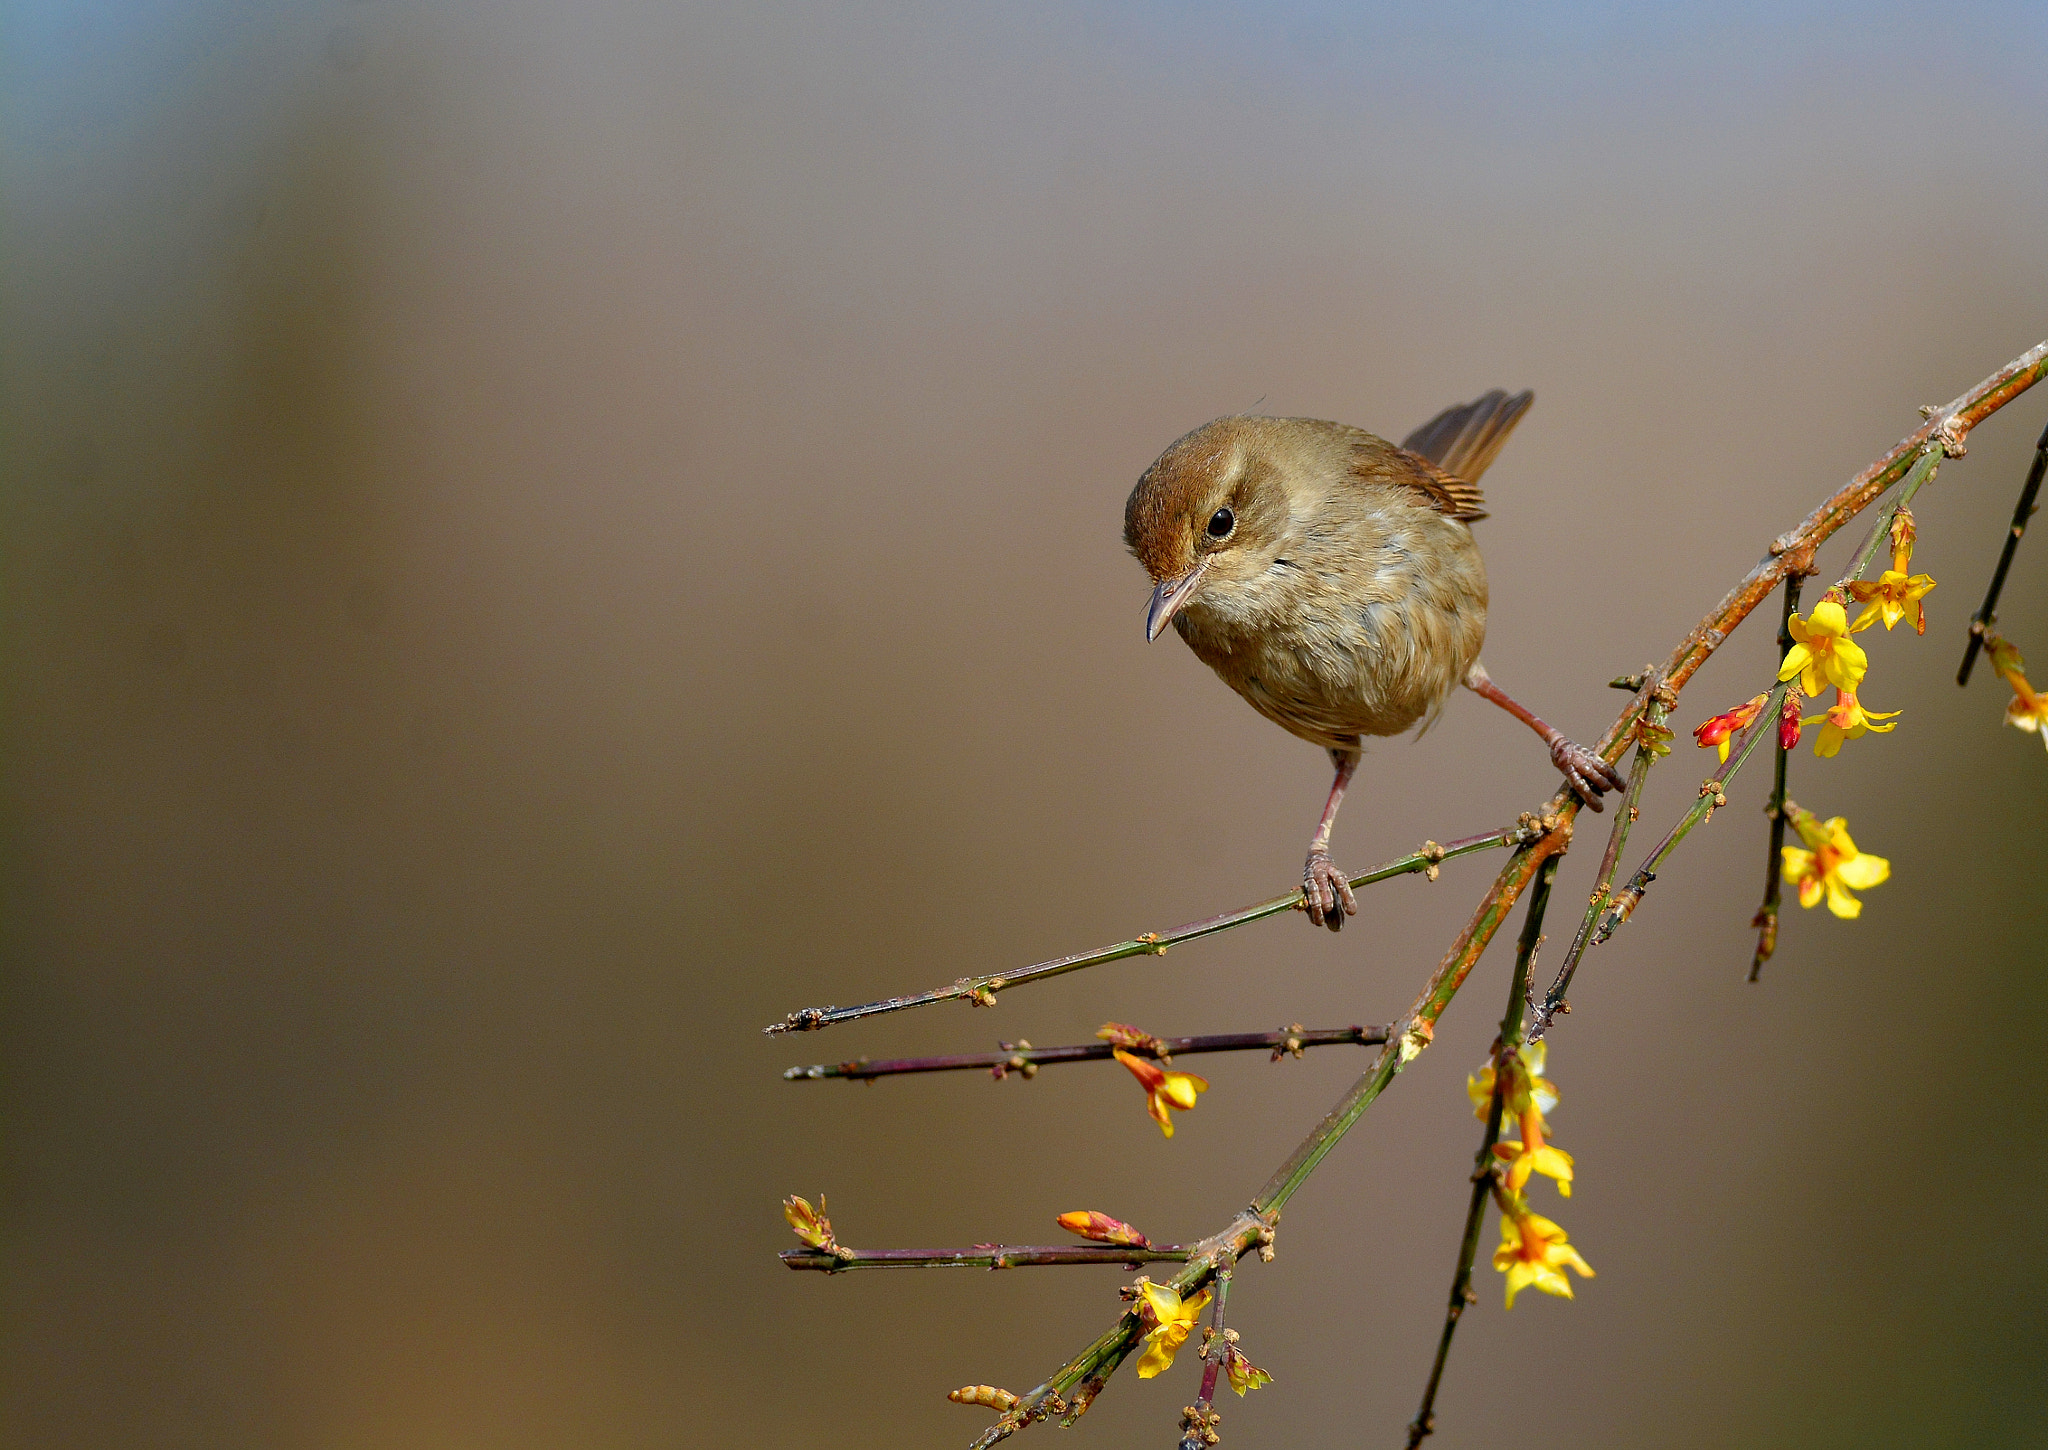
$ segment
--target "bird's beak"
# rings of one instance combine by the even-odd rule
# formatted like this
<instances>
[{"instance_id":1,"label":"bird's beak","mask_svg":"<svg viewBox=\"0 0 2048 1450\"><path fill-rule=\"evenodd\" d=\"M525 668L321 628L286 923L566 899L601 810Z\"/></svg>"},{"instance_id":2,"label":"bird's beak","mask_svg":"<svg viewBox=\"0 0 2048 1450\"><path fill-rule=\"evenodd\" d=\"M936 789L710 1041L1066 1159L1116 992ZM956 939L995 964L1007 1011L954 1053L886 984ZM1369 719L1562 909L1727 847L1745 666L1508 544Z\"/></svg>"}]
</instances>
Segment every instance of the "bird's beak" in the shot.
<instances>
[{"instance_id":1,"label":"bird's beak","mask_svg":"<svg viewBox=\"0 0 2048 1450\"><path fill-rule=\"evenodd\" d=\"M1151 596L1146 619L1147 642L1155 640L1195 591L1209 567L1210 559L1205 558L1179 580L1165 580L1157 584Z\"/></svg>"}]
</instances>

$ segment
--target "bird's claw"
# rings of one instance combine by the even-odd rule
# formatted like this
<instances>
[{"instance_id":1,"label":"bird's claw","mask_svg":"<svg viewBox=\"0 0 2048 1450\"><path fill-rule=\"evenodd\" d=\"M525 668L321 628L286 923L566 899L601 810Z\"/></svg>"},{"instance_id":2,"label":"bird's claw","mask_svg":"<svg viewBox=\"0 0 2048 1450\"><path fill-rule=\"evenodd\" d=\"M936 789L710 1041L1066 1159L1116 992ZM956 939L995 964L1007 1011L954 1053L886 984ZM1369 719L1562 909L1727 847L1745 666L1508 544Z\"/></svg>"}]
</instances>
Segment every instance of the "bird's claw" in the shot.
<instances>
[{"instance_id":1,"label":"bird's claw","mask_svg":"<svg viewBox=\"0 0 2048 1450\"><path fill-rule=\"evenodd\" d=\"M1551 746L1551 757L1554 764L1586 806L1597 813L1604 810L1600 797L1607 790L1622 790L1627 783L1615 768L1595 753L1560 736Z\"/></svg>"},{"instance_id":2,"label":"bird's claw","mask_svg":"<svg viewBox=\"0 0 2048 1450\"><path fill-rule=\"evenodd\" d=\"M1341 930L1345 916L1357 914L1356 897L1345 873L1333 863L1327 853L1319 850L1311 852L1305 863L1302 888L1304 901L1311 922L1335 932Z\"/></svg>"}]
</instances>

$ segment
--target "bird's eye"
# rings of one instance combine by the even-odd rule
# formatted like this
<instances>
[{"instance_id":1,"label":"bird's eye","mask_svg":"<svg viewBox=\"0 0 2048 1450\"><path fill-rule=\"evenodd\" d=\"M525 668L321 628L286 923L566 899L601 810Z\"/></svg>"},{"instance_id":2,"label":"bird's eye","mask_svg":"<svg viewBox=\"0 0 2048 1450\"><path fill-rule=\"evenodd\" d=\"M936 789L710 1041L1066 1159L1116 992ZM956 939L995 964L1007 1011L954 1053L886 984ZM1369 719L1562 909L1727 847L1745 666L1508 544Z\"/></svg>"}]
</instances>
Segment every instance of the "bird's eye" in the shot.
<instances>
[{"instance_id":1,"label":"bird's eye","mask_svg":"<svg viewBox=\"0 0 2048 1450\"><path fill-rule=\"evenodd\" d=\"M1216 511L1207 523L1206 532L1212 538L1221 539L1230 535L1234 528L1235 520L1233 511L1226 507Z\"/></svg>"}]
</instances>

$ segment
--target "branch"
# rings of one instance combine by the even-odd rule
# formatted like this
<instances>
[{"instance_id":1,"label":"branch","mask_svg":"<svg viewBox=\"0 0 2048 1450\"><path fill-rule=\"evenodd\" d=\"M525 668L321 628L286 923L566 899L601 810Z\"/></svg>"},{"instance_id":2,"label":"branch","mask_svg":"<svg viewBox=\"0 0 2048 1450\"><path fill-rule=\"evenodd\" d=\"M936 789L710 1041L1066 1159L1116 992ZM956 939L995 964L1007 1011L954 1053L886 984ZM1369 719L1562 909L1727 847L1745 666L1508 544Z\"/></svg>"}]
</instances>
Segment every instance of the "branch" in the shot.
<instances>
[{"instance_id":1,"label":"branch","mask_svg":"<svg viewBox=\"0 0 2048 1450\"><path fill-rule=\"evenodd\" d=\"M1677 698L1661 684L1656 668L1646 669L1637 692L1648 692L1646 712L1637 732L1638 746L1626 795L1616 816L1587 908L1553 983L1540 1006L1533 1002L1532 1040L1540 1040L1556 1014L1568 1011L1566 993L1598 918L1612 901L1611 883L1630 830L1639 815L1639 802L1649 771L1660 753L1667 753L1665 724Z\"/></svg>"},{"instance_id":2,"label":"branch","mask_svg":"<svg viewBox=\"0 0 2048 1450\"><path fill-rule=\"evenodd\" d=\"M782 1074L789 1081L830 1079L869 1080L890 1075L971 1069L1002 1070L998 1076L1017 1071L1028 1077L1041 1065L1111 1059L1117 1045L1109 1042L1035 1049L1025 1042L1006 1044L997 1052L874 1061L859 1059L842 1063L791 1067ZM1298 1055L1306 1048L1333 1045L1381 1045L1388 1039L1388 1027L1358 1025L1327 1029L1305 1029L1297 1026L1264 1033L1219 1034L1156 1039L1163 1051L1152 1055L1168 1057L1181 1055L1265 1049L1273 1053L1275 1062L1283 1055Z\"/></svg>"},{"instance_id":3,"label":"branch","mask_svg":"<svg viewBox=\"0 0 2048 1450\"><path fill-rule=\"evenodd\" d=\"M2048 427L2043 428L2000 557L1983 603L1970 622L1966 649L1957 677L1958 686L1966 686L1985 635L1995 622L1995 611L2019 541L2035 508L2035 500L2048 468Z\"/></svg>"},{"instance_id":4,"label":"branch","mask_svg":"<svg viewBox=\"0 0 2048 1450\"><path fill-rule=\"evenodd\" d=\"M1495 1074L1490 1110L1474 1166L1472 1191L1442 1334L1418 1413L1408 1428L1408 1450L1415 1450L1435 1429L1434 1405L1456 1329L1466 1307L1477 1300L1471 1288L1472 1271L1484 1217L1484 1207L1497 1176L1492 1149L1499 1138L1507 1075L1502 1064L1506 1052L1521 1045L1523 1004L1528 996L1534 955L1542 942L1542 925L1558 858L1554 856L1546 864L1531 895L1512 977L1508 1004L1494 1048ZM1610 840L1609 858L1603 869L1603 885L1611 877L1614 846Z\"/></svg>"},{"instance_id":5,"label":"branch","mask_svg":"<svg viewBox=\"0 0 2048 1450\"><path fill-rule=\"evenodd\" d=\"M1140 955L1163 955L1171 946L1216 934L1302 906L1303 898L1299 889L1248 908L1198 921L1161 933L1148 933L1097 951L1052 960L1007 973L962 978L947 987L847 1008L833 1006L801 1009L762 1030L768 1034L816 1030L829 1025L950 1000L966 999L983 1006L993 1006L995 994L1009 988ZM1405 874L1423 873L1433 881L1440 862L1488 849L1519 844L1527 836L1526 826L1520 825L1440 845L1431 840L1417 850L1349 880L1354 889Z\"/></svg>"},{"instance_id":6,"label":"branch","mask_svg":"<svg viewBox=\"0 0 2048 1450\"><path fill-rule=\"evenodd\" d=\"M1780 727L1775 758L1774 786L1765 811L1771 822L1767 854L1767 877L1764 898L1751 924L1759 933L1748 981L1758 982L1762 965L1774 954L1778 930L1782 883L1781 856L1785 833L1788 754L1784 733ZM1787 576L1778 642L1781 660L1795 642L1790 633L1790 621L1797 612L1803 581L1797 574Z\"/></svg>"},{"instance_id":7,"label":"branch","mask_svg":"<svg viewBox=\"0 0 2048 1450\"><path fill-rule=\"evenodd\" d=\"M844 1249L834 1252L795 1249L782 1251L778 1257L791 1269L832 1273L858 1269L889 1268L968 1268L1001 1269L1037 1266L1095 1264L1124 1265L1133 1268L1149 1262L1184 1262L1192 1251L1179 1245L1156 1245L1145 1248L1119 1245L1097 1246L1082 1245L1016 1246L981 1244L962 1249L902 1249L867 1251Z\"/></svg>"},{"instance_id":8,"label":"branch","mask_svg":"<svg viewBox=\"0 0 2048 1450\"><path fill-rule=\"evenodd\" d=\"M1233 1274L1229 1266L1220 1266L1213 1279L1214 1297L1210 1323L1205 1332L1203 1348L1203 1371L1200 1390L1196 1403L1183 1412L1183 1435L1178 1450L1203 1450L1219 1440L1215 1428L1222 1417L1213 1410L1216 1386L1229 1345L1225 1332L1224 1315Z\"/></svg>"}]
</instances>

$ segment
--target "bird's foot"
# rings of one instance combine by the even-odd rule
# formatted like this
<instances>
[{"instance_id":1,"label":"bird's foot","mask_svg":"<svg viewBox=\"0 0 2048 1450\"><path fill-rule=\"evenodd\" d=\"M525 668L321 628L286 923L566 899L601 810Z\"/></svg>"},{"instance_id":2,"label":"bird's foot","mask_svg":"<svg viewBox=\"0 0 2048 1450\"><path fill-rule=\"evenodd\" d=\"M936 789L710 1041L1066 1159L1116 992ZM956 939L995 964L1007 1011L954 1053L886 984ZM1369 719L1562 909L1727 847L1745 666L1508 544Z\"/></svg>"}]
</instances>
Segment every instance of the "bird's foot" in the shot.
<instances>
[{"instance_id":1,"label":"bird's foot","mask_svg":"<svg viewBox=\"0 0 2048 1450\"><path fill-rule=\"evenodd\" d=\"M1594 752L1559 735L1551 744L1551 757L1554 764L1586 806L1598 813L1604 810L1600 797L1607 790L1622 790L1626 783L1624 777L1611 765Z\"/></svg>"},{"instance_id":2,"label":"bird's foot","mask_svg":"<svg viewBox=\"0 0 2048 1450\"><path fill-rule=\"evenodd\" d=\"M1326 852L1317 850L1310 853L1305 863L1302 888L1304 901L1311 922L1335 932L1341 930L1345 916L1357 914L1356 899L1346 874L1334 864Z\"/></svg>"}]
</instances>

